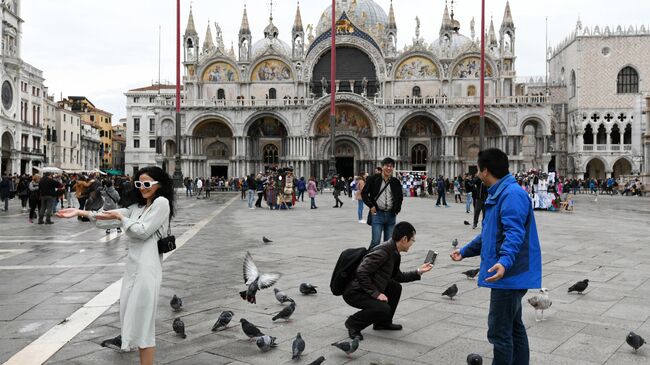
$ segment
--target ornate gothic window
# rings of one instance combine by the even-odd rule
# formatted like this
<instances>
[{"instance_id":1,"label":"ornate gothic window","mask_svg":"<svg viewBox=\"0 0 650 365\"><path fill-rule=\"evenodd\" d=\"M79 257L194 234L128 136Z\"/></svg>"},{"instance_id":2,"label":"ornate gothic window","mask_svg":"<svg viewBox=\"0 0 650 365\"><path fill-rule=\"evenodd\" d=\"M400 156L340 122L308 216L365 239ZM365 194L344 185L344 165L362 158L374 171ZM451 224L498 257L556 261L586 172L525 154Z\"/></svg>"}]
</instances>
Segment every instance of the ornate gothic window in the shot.
<instances>
[{"instance_id":1,"label":"ornate gothic window","mask_svg":"<svg viewBox=\"0 0 650 365\"><path fill-rule=\"evenodd\" d=\"M222 100L226 99L225 98L225 93L224 89L218 89L217 94L217 99Z\"/></svg>"},{"instance_id":2,"label":"ornate gothic window","mask_svg":"<svg viewBox=\"0 0 650 365\"><path fill-rule=\"evenodd\" d=\"M570 95L571 97L575 97L576 95L576 76L575 71L572 70L571 72L570 87Z\"/></svg>"},{"instance_id":3,"label":"ornate gothic window","mask_svg":"<svg viewBox=\"0 0 650 365\"><path fill-rule=\"evenodd\" d=\"M593 129L591 125L589 124L588 123L584 130L583 139L583 143L587 145L589 145L594 144L594 140Z\"/></svg>"},{"instance_id":4,"label":"ornate gothic window","mask_svg":"<svg viewBox=\"0 0 650 365\"><path fill-rule=\"evenodd\" d=\"M632 133L631 124L627 124L624 131L624 141L623 143L628 145L631 144L632 144Z\"/></svg>"},{"instance_id":5,"label":"ornate gothic window","mask_svg":"<svg viewBox=\"0 0 650 365\"><path fill-rule=\"evenodd\" d=\"M277 97L277 93L275 88L270 88L269 91L268 95L269 99L276 99Z\"/></svg>"},{"instance_id":6,"label":"ornate gothic window","mask_svg":"<svg viewBox=\"0 0 650 365\"><path fill-rule=\"evenodd\" d=\"M264 146L263 151L263 161L265 165L275 165L279 164L279 154L278 147L272 144L268 144Z\"/></svg>"},{"instance_id":7,"label":"ornate gothic window","mask_svg":"<svg viewBox=\"0 0 650 365\"><path fill-rule=\"evenodd\" d=\"M217 159L228 159L230 155L228 146L224 143L222 142L216 142L212 144L207 148L206 154L208 158Z\"/></svg>"},{"instance_id":8,"label":"ornate gothic window","mask_svg":"<svg viewBox=\"0 0 650 365\"><path fill-rule=\"evenodd\" d=\"M627 66L621 70L618 74L617 81L617 93L638 93L639 87L639 77L637 72L633 67Z\"/></svg>"},{"instance_id":9,"label":"ornate gothic window","mask_svg":"<svg viewBox=\"0 0 650 365\"><path fill-rule=\"evenodd\" d=\"M412 148L411 153L411 164L414 165L426 165L428 152L427 147L421 144L417 144Z\"/></svg>"}]
</instances>

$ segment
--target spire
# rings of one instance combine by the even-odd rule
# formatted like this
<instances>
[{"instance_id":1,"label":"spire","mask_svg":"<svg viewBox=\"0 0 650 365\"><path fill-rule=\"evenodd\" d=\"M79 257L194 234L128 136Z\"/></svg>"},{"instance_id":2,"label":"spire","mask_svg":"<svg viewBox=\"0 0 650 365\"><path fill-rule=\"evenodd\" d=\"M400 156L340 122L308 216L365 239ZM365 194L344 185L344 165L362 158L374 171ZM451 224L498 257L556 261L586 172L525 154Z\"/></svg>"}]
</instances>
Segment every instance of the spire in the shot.
<instances>
[{"instance_id":1,"label":"spire","mask_svg":"<svg viewBox=\"0 0 650 365\"><path fill-rule=\"evenodd\" d=\"M502 25L502 27L509 26L514 27L514 23L512 17L509 1L507 1L506 4Z\"/></svg>"},{"instance_id":2,"label":"spire","mask_svg":"<svg viewBox=\"0 0 650 365\"><path fill-rule=\"evenodd\" d=\"M490 22L490 24L488 36L488 44L496 44L497 42L497 40L494 26L493 19L491 19Z\"/></svg>"},{"instance_id":3,"label":"spire","mask_svg":"<svg viewBox=\"0 0 650 365\"><path fill-rule=\"evenodd\" d=\"M296 33L298 32L302 32L304 31L302 23L300 8L299 1L298 1L296 13L293 27L292 32Z\"/></svg>"},{"instance_id":4,"label":"spire","mask_svg":"<svg viewBox=\"0 0 650 365\"><path fill-rule=\"evenodd\" d=\"M392 0L391 0L389 12L389 18L388 29L397 29L393 4Z\"/></svg>"},{"instance_id":5,"label":"spire","mask_svg":"<svg viewBox=\"0 0 650 365\"><path fill-rule=\"evenodd\" d=\"M190 10L186 29L185 34L185 38L192 36L198 36L197 32L196 31L194 22L192 10L192 6L190 6Z\"/></svg>"},{"instance_id":6,"label":"spire","mask_svg":"<svg viewBox=\"0 0 650 365\"><path fill-rule=\"evenodd\" d=\"M209 51L215 48L215 47L214 43L212 39L212 35L209 21L208 20L208 25L207 27L205 39L203 44L203 48L204 52Z\"/></svg>"},{"instance_id":7,"label":"spire","mask_svg":"<svg viewBox=\"0 0 650 365\"><path fill-rule=\"evenodd\" d=\"M443 17L440 32L440 34L444 33L444 32L452 29L452 24L451 19L449 13L447 2L445 2L445 8L443 13Z\"/></svg>"},{"instance_id":8,"label":"spire","mask_svg":"<svg viewBox=\"0 0 650 365\"><path fill-rule=\"evenodd\" d=\"M241 26L239 31L239 35L249 35L251 34L247 13L246 5L244 5L244 10L242 18Z\"/></svg>"},{"instance_id":9,"label":"spire","mask_svg":"<svg viewBox=\"0 0 650 365\"><path fill-rule=\"evenodd\" d=\"M279 30L278 29L273 23L273 1L271 0L270 3L270 11L269 24L265 27L264 32L264 37L267 38L277 38L279 34Z\"/></svg>"}]
</instances>

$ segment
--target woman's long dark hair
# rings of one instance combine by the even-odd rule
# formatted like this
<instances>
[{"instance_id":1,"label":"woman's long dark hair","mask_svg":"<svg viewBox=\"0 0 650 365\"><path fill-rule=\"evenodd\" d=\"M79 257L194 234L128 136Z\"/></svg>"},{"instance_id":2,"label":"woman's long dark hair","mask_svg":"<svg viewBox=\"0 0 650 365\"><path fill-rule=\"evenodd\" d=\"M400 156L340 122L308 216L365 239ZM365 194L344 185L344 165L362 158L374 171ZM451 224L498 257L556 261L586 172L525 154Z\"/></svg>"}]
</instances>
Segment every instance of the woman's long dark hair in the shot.
<instances>
[{"instance_id":1,"label":"woman's long dark hair","mask_svg":"<svg viewBox=\"0 0 650 365\"><path fill-rule=\"evenodd\" d=\"M154 166L148 166L137 171L133 178L133 182L138 181L141 175L145 174L147 175L159 183L159 187L155 195L154 200L159 197L165 197L169 201L170 213L170 218L174 217L175 213L175 195L172 178L164 171L160 167ZM147 201L142 195L140 189L133 187L130 191L124 192L123 198L119 202L122 207L127 207L136 203L140 206L146 205Z\"/></svg>"}]
</instances>

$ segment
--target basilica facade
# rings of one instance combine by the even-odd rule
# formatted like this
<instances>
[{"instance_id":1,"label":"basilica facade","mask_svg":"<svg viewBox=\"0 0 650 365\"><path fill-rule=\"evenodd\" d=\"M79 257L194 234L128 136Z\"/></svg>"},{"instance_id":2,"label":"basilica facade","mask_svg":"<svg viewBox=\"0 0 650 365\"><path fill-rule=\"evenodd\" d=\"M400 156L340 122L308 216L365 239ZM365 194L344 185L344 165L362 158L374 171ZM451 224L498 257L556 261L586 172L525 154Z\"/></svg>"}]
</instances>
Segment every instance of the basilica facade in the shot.
<instances>
[{"instance_id":1,"label":"basilica facade","mask_svg":"<svg viewBox=\"0 0 650 365\"><path fill-rule=\"evenodd\" d=\"M293 24L285 33L269 19L263 34L251 34L247 12L244 7L237 47L226 48L219 24L209 25L204 38L198 36L191 9L183 39L184 57L181 146L175 145L174 99L146 88L126 92L128 122L152 120L149 145L138 142L139 150L129 143L135 137L131 128L127 128L126 171L148 164L162 165L171 173L175 168L174 154L180 149L183 175L194 177L219 176L241 176L275 166L293 166L298 176L322 177L327 174L331 148L330 109L331 8L325 8L316 26L304 27L299 6ZM469 35L461 34L461 23L447 6L441 10L441 24L438 32L421 26L419 18L410 43L402 49L397 49L398 26L393 5L387 11L372 0L339 0L336 11L336 50L337 56L335 154L338 173L347 176L371 170L387 155L397 160L397 170L426 171L430 174L452 176L475 171L479 143L480 38L473 20L467 19ZM486 37L485 97L486 109L486 147L500 147L510 155L513 170L556 169L554 150L558 128L548 96L516 81L516 30L511 10L507 3L498 31L491 21ZM129 109L137 98L140 107ZM146 134L140 123L139 133Z\"/></svg>"}]
</instances>

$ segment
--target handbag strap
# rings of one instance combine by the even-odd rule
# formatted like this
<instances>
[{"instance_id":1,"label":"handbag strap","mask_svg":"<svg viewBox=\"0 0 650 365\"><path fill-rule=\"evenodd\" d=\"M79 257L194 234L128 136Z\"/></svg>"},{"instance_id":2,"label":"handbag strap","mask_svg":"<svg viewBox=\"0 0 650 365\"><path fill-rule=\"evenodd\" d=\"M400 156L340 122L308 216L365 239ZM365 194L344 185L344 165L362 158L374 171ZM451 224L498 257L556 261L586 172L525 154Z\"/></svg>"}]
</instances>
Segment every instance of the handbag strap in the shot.
<instances>
[{"instance_id":1,"label":"handbag strap","mask_svg":"<svg viewBox=\"0 0 650 365\"><path fill-rule=\"evenodd\" d=\"M380 191L378 194L374 199L375 200L379 198L385 190L390 184L390 179L386 184Z\"/></svg>"}]
</instances>

